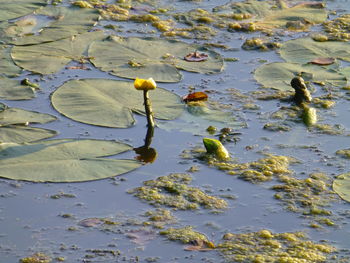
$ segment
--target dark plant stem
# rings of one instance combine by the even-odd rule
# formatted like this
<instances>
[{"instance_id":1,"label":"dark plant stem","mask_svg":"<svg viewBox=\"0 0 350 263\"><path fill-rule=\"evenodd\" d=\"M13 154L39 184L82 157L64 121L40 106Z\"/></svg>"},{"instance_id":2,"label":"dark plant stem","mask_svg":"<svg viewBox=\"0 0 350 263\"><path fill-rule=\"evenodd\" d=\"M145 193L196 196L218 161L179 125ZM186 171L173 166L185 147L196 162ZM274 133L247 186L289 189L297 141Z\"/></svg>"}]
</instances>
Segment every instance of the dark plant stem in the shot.
<instances>
[{"instance_id":1,"label":"dark plant stem","mask_svg":"<svg viewBox=\"0 0 350 263\"><path fill-rule=\"evenodd\" d=\"M152 139L154 135L154 127L152 126L148 126L147 129L147 133L144 141L144 143L145 141L144 146L148 148L148 146L149 148L152 142Z\"/></svg>"},{"instance_id":2,"label":"dark plant stem","mask_svg":"<svg viewBox=\"0 0 350 263\"><path fill-rule=\"evenodd\" d=\"M155 125L154 121L153 114L151 106L151 102L149 97L148 90L144 90L143 93L144 97L144 101L145 111L147 118L147 123L148 128L153 128L153 130Z\"/></svg>"}]
</instances>

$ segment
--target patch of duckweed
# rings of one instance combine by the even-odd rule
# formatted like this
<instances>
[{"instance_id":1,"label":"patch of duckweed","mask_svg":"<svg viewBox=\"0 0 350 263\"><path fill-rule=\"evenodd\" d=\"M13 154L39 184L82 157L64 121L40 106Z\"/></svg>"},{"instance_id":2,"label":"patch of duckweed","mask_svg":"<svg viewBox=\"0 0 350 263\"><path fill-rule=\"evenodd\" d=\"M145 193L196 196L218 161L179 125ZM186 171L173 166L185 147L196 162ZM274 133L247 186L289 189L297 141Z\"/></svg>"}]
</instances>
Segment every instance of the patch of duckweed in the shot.
<instances>
[{"instance_id":1,"label":"patch of duckweed","mask_svg":"<svg viewBox=\"0 0 350 263\"><path fill-rule=\"evenodd\" d=\"M336 151L336 154L344 158L350 159L350 149L343 149Z\"/></svg>"},{"instance_id":2,"label":"patch of duckweed","mask_svg":"<svg viewBox=\"0 0 350 263\"><path fill-rule=\"evenodd\" d=\"M20 260L21 263L48 263L52 262L52 259L47 255L43 253L36 253L32 255L33 256L23 258L21 259Z\"/></svg>"},{"instance_id":3,"label":"patch of duckweed","mask_svg":"<svg viewBox=\"0 0 350 263\"><path fill-rule=\"evenodd\" d=\"M341 125L337 124L333 125L327 124L316 124L312 126L312 130L316 132L317 133L325 134L330 135L343 135L345 132L345 130Z\"/></svg>"},{"instance_id":4,"label":"patch of duckweed","mask_svg":"<svg viewBox=\"0 0 350 263\"><path fill-rule=\"evenodd\" d=\"M299 179L286 175L281 176L277 179L282 183L271 187L277 192L274 196L277 200L281 201L283 205L287 210L301 214L308 218L316 221L324 225L335 225L328 222L333 222L329 217L332 216L332 212L326 208L331 203L338 199L336 194L332 189L332 181L326 174L320 173L314 173L309 175L309 177L305 179ZM322 220L323 216L326 220Z\"/></svg>"},{"instance_id":5,"label":"patch of duckweed","mask_svg":"<svg viewBox=\"0 0 350 263\"><path fill-rule=\"evenodd\" d=\"M198 245L202 247L213 248L211 249L215 248L215 245L209 240L207 236L199 232L192 230L194 229L190 226L185 226L187 227L179 228L170 228L159 232L160 235L164 235L170 240L174 241L178 241L185 244L189 244Z\"/></svg>"},{"instance_id":6,"label":"patch of duckweed","mask_svg":"<svg viewBox=\"0 0 350 263\"><path fill-rule=\"evenodd\" d=\"M167 176L163 176L153 180L144 181L143 186L129 190L128 192L152 205L159 206L164 205L175 209L188 210L198 209L201 207L208 209L225 209L228 205L226 201L220 198L213 196L207 194L198 188L189 186L189 184L192 180L191 175L187 174L175 173Z\"/></svg>"},{"instance_id":7,"label":"patch of duckweed","mask_svg":"<svg viewBox=\"0 0 350 263\"><path fill-rule=\"evenodd\" d=\"M289 175L293 173L293 171L289 169L289 164L294 164L300 162L294 158L286 156L281 156L269 154L266 154L266 156L256 161L244 163L238 163L231 159L226 161L221 161L217 159L210 155L205 154L205 150L198 148L194 148L190 151L184 151L182 157L185 158L196 158L204 161L210 166L216 167L220 170L225 171L231 175L237 175L241 179L254 183L258 183L272 180L274 177L278 177L282 175Z\"/></svg>"},{"instance_id":8,"label":"patch of duckweed","mask_svg":"<svg viewBox=\"0 0 350 263\"><path fill-rule=\"evenodd\" d=\"M242 46L243 49L248 50L258 50L265 51L272 50L280 48L281 44L277 42L270 41L266 39L258 38L249 38L251 39L246 39Z\"/></svg>"},{"instance_id":9,"label":"patch of duckweed","mask_svg":"<svg viewBox=\"0 0 350 263\"><path fill-rule=\"evenodd\" d=\"M247 262L262 263L266 262L291 263L310 263L327 262L327 260L336 250L334 247L324 243L316 243L309 240L304 233L300 232L288 233L273 233L265 229L257 232L238 234L228 233L223 236L224 241L216 246L216 248L223 256L227 262Z\"/></svg>"},{"instance_id":10,"label":"patch of duckweed","mask_svg":"<svg viewBox=\"0 0 350 263\"><path fill-rule=\"evenodd\" d=\"M350 14L345 14L338 17L333 20L327 21L323 23L324 30L327 34L327 40L331 40L348 41L350 40Z\"/></svg>"},{"instance_id":11,"label":"patch of duckweed","mask_svg":"<svg viewBox=\"0 0 350 263\"><path fill-rule=\"evenodd\" d=\"M176 217L170 211L166 209L160 208L156 208L158 209L148 211L143 215L149 219L150 220L143 223L145 225L149 225L160 229L164 228L165 225L172 224L176 223L177 221Z\"/></svg>"}]
</instances>

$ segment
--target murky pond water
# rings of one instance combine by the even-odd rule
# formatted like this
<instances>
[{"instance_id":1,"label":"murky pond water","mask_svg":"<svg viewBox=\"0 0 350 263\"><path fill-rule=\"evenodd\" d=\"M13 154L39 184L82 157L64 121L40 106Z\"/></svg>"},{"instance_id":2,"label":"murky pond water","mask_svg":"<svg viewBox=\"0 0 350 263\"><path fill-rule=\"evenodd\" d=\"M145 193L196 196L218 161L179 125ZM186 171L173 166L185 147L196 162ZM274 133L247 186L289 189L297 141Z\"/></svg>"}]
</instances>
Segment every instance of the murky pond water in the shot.
<instances>
[{"instance_id":1,"label":"murky pond water","mask_svg":"<svg viewBox=\"0 0 350 263\"><path fill-rule=\"evenodd\" d=\"M337 196L326 207L332 214L333 227L320 223L320 228L310 227L312 220L301 213L289 211L280 200L274 197L275 191L270 188L279 183L277 179L262 183L253 183L242 180L195 158L182 158L184 149L189 151L195 147L203 147L202 137L215 137L206 132L208 125L227 127L226 123L214 122L192 117L190 121L179 118L168 122L158 121L160 126L155 128L152 146L157 152L156 160L128 173L112 178L82 183L38 183L0 179L0 262L16 262L37 252L45 253L57 262L64 259L68 262L221 262L226 261L214 250L203 252L183 250L183 244L167 240L165 236L157 234L159 230L144 223L147 219L142 215L154 207L130 194L128 190L142 186L143 182L174 173L187 173L193 167L191 185L199 188L208 194L227 197L228 208L217 213L204 209L186 211L172 210L177 222L164 227L177 227L192 226L195 230L205 234L216 245L225 233L246 233L267 229L275 233L304 231L315 243L325 241L338 249L340 257L333 262L349 262L350 219L350 205ZM340 124L345 131L343 135L329 135L310 130L301 122L289 121L290 131L270 131L262 127L271 120L271 114L280 108L290 106L290 102L277 99L267 100L257 100L252 94L261 86L254 80L253 71L263 64L284 61L276 51L247 51L240 48L247 38L262 36L260 32L244 33L217 29L218 33L209 40L188 38L180 39L189 43L215 43L225 45L229 49L217 48L217 52L225 58L237 58L236 62L226 62L224 71L218 74L206 75L181 71L183 78L179 83L159 83L158 85L181 96L188 94L189 88L207 92L211 100L228 106L221 110L231 112L244 126L239 129L231 125L238 134L236 142L226 142L225 146L237 163L255 162L267 153L295 157L300 162L289 166L296 178L305 179L312 173L324 173L331 179L342 173L349 172L349 160L334 154L338 150L348 148L350 144L349 94L335 98L336 105L329 109L318 109L319 123ZM106 128L76 122L58 113L51 105L50 95L67 80L90 78L121 79L86 64L92 70L67 69L79 63L71 62L64 69L54 74L41 76L25 71L16 79L21 80L25 78L41 85L34 99L19 101L2 101L7 105L54 115L59 120L49 123L35 126L58 131L56 138L118 140L136 147L142 146L147 130L146 118L136 115L136 125L126 129ZM116 25L121 36L158 37L159 33L151 24L101 20L95 28L102 28L108 24ZM227 3L226 1L170 1L150 1L161 7L167 7L174 12L184 12L198 8L208 10ZM327 9L338 11L332 17L350 12L349 2L345 0L327 1ZM316 86L313 97L339 93L340 87ZM97 223L92 227L81 226L81 221L88 218L109 219L113 224ZM304 32L297 32L275 35L275 40L282 41L308 35ZM135 159L135 152L122 153L119 158ZM256 108L242 107L248 103L256 104ZM69 6L68 0L57 5ZM192 134L192 127L197 127Z\"/></svg>"}]
</instances>

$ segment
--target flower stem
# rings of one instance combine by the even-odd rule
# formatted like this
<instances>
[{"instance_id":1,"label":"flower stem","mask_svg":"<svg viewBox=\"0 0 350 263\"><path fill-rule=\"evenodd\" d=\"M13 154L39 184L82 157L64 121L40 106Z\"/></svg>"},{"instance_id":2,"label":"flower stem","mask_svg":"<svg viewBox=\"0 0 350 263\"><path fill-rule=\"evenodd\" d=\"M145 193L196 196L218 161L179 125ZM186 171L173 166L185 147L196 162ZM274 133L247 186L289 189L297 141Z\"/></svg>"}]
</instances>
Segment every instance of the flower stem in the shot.
<instances>
[{"instance_id":1,"label":"flower stem","mask_svg":"<svg viewBox=\"0 0 350 263\"><path fill-rule=\"evenodd\" d=\"M147 118L147 126L150 128L154 128L155 125L153 115L151 104L150 98L149 97L148 90L144 90L143 93L144 97L144 101L145 111Z\"/></svg>"}]
</instances>

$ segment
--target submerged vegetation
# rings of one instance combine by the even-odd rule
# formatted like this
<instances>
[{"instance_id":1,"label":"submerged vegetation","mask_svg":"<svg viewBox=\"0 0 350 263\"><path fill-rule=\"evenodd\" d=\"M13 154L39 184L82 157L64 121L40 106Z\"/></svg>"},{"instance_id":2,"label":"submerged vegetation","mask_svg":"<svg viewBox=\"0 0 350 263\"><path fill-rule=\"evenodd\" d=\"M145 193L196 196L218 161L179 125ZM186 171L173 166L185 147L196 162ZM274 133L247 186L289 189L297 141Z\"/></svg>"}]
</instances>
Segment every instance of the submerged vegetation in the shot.
<instances>
[{"instance_id":1,"label":"submerged vegetation","mask_svg":"<svg viewBox=\"0 0 350 263\"><path fill-rule=\"evenodd\" d=\"M188 210L198 209L201 207L208 209L225 209L228 205L226 201L220 198L213 196L207 194L198 188L189 186L189 183L193 180L190 174L171 174L167 176L158 177L157 179L143 182L144 186L136 188L130 190L129 193L133 194L140 199L145 201L154 206L160 206L162 205L177 209Z\"/></svg>"}]
</instances>

